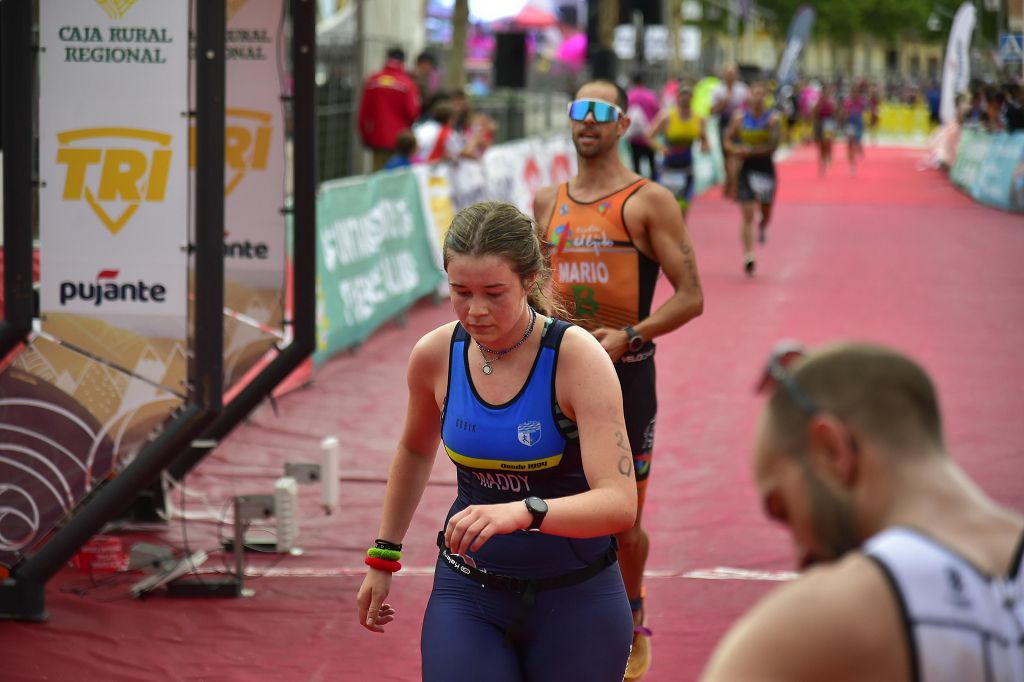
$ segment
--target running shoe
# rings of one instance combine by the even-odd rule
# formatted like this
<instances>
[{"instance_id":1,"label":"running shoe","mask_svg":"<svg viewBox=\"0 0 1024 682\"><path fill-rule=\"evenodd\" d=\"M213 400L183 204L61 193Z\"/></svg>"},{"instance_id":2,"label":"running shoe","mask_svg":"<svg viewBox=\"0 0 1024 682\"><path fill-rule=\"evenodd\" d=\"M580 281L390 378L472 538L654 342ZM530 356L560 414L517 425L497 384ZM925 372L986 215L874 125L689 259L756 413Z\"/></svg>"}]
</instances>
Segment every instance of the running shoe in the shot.
<instances>
[{"instance_id":1,"label":"running shoe","mask_svg":"<svg viewBox=\"0 0 1024 682\"><path fill-rule=\"evenodd\" d=\"M652 660L650 638L652 631L642 624L634 627L633 642L624 677L624 682L631 682L641 679L649 671Z\"/></svg>"},{"instance_id":2,"label":"running shoe","mask_svg":"<svg viewBox=\"0 0 1024 682\"><path fill-rule=\"evenodd\" d=\"M750 278L754 275L756 267L756 262L754 256L748 256L745 258L744 269L746 273Z\"/></svg>"}]
</instances>

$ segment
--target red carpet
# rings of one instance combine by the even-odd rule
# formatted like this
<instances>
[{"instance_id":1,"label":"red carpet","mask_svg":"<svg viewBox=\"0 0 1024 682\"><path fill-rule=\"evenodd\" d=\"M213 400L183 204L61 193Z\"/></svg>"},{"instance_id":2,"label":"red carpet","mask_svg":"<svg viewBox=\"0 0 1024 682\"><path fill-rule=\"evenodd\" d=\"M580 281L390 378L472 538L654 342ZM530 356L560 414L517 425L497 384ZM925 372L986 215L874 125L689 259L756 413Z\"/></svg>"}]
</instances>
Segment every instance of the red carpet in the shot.
<instances>
[{"instance_id":1,"label":"red carpet","mask_svg":"<svg viewBox=\"0 0 1024 682\"><path fill-rule=\"evenodd\" d=\"M703 580L682 574L721 567L777 571L791 568L787 537L762 518L750 480L748 460L759 400L750 391L769 349L780 338L797 338L811 344L843 337L881 341L912 352L931 370L940 388L952 453L992 496L1024 509L1021 406L1024 402L1024 268L1024 219L973 204L938 172L915 170L920 151L871 148L856 178L841 163L821 180L809 149L800 149L782 165L779 204L753 280L742 275L738 209L714 193L697 199L690 222L706 293L705 316L659 343L658 376L661 411L646 522L652 538L648 585L649 625L655 630L651 682L693 680L728 624L775 583L755 580ZM70 567L50 583L50 621L44 625L0 623L4 680L135 679L410 681L419 679L419 625L430 584L434 535L453 496L453 467L441 457L407 540L407 571L395 578L392 597L399 618L384 635L373 635L357 625L354 603L364 549L375 535L384 478L400 427L405 397L404 366L409 350L421 333L451 318L449 307L423 305L410 312L406 328L385 328L355 353L337 358L316 373L314 385L279 399L279 416L265 406L189 477L186 501L187 530L190 548L211 548L217 544L217 517L232 494L269 492L285 461L317 461L320 438L335 434L342 443L342 510L327 518L318 510L318 489L302 487L301 557L252 557L254 573L274 564L268 576L246 581L257 593L251 599L126 599L131 578L78 595L64 590L89 585L87 576ZM181 522L176 521L159 537L182 547ZM222 565L216 556L205 567Z\"/></svg>"}]
</instances>

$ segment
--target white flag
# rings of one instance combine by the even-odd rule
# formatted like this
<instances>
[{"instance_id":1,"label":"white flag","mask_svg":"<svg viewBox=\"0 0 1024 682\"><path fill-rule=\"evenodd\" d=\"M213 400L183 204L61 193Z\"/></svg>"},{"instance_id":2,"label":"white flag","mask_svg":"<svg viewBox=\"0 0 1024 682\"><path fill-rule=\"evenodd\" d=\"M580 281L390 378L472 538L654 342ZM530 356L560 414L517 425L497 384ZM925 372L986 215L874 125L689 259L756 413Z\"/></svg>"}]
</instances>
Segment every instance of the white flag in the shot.
<instances>
[{"instance_id":1,"label":"white flag","mask_svg":"<svg viewBox=\"0 0 1024 682\"><path fill-rule=\"evenodd\" d=\"M956 115L956 96L966 91L970 80L970 43L976 20L976 8L969 2L964 2L956 13L951 28L945 58L940 105L940 119L944 123L954 120Z\"/></svg>"}]
</instances>

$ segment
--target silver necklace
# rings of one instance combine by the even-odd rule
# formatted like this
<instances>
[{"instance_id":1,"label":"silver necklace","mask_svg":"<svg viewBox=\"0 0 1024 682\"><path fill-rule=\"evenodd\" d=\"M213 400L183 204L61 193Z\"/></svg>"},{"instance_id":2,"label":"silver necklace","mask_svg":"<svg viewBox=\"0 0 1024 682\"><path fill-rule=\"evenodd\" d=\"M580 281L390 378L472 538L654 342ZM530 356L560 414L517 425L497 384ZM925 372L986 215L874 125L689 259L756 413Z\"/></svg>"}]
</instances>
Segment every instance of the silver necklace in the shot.
<instances>
[{"instance_id":1,"label":"silver necklace","mask_svg":"<svg viewBox=\"0 0 1024 682\"><path fill-rule=\"evenodd\" d=\"M495 363L520 346L529 338L533 331L537 315L536 311L530 307L531 317L529 324L521 339L511 346L502 350L496 350L488 348L479 342L474 340L484 359L482 370L485 375L491 375L493 371L492 363ZM486 353L496 356L492 359L487 359Z\"/></svg>"}]
</instances>

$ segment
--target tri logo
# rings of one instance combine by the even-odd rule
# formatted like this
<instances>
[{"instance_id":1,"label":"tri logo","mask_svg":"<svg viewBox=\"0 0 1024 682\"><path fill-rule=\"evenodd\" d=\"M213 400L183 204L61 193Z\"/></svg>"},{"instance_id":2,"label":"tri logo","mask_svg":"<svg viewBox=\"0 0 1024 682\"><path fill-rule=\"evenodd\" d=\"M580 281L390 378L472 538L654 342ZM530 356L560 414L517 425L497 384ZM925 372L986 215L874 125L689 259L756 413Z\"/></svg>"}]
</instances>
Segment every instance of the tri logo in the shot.
<instances>
[{"instance_id":1,"label":"tri logo","mask_svg":"<svg viewBox=\"0 0 1024 682\"><path fill-rule=\"evenodd\" d=\"M225 127L225 162L227 169L225 180L225 197L230 196L250 171L261 171L267 168L273 132L271 114L263 111L238 108L227 108ZM193 127L190 137L190 166L195 167L195 131Z\"/></svg>"},{"instance_id":2,"label":"tri logo","mask_svg":"<svg viewBox=\"0 0 1024 682\"><path fill-rule=\"evenodd\" d=\"M234 16L249 0L227 0L226 13L227 11L227 18L229 22Z\"/></svg>"},{"instance_id":3,"label":"tri logo","mask_svg":"<svg viewBox=\"0 0 1024 682\"><path fill-rule=\"evenodd\" d=\"M156 131L134 128L101 127L67 131L57 134L58 142L57 163L67 166L62 195L64 201L85 201L110 233L116 235L134 215L141 204L163 202L165 198L172 156L172 135Z\"/></svg>"}]
</instances>

